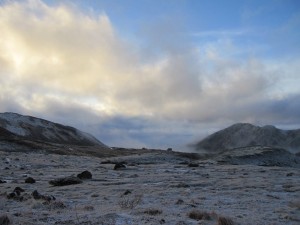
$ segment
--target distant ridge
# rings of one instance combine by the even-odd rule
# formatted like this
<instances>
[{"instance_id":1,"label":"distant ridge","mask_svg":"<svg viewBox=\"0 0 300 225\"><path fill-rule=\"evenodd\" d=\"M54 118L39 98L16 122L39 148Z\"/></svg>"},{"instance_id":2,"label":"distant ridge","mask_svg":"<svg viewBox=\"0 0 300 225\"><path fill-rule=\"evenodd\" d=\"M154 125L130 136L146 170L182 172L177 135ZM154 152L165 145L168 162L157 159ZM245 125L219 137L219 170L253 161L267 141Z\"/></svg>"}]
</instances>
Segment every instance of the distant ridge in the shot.
<instances>
[{"instance_id":1,"label":"distant ridge","mask_svg":"<svg viewBox=\"0 0 300 225\"><path fill-rule=\"evenodd\" d=\"M283 130L279 129L274 126L270 125L264 126L263 127L257 126L247 123L238 123L212 134L207 137L201 141L194 145L197 150L202 150L210 152L218 152L227 149L239 148L243 147L252 146L267 146L271 147L284 148L291 151L296 152L300 152L300 129L292 130Z\"/></svg>"},{"instance_id":2,"label":"distant ridge","mask_svg":"<svg viewBox=\"0 0 300 225\"><path fill-rule=\"evenodd\" d=\"M30 116L26 116L15 113L8 112L4 113L0 113L0 139L15 138L20 138L28 140L62 144L76 145L83 146L99 146L106 147L104 144L91 135L87 133L81 131L73 127L67 126L52 122L42 119Z\"/></svg>"}]
</instances>

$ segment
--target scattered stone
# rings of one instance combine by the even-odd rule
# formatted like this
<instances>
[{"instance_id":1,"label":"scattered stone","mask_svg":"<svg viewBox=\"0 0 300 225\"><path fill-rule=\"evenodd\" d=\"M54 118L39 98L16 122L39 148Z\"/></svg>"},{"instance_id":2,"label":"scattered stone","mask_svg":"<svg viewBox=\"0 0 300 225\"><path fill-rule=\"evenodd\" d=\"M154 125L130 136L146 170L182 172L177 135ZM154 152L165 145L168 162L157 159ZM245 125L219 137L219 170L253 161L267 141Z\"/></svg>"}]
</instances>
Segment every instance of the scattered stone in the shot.
<instances>
[{"instance_id":1,"label":"scattered stone","mask_svg":"<svg viewBox=\"0 0 300 225\"><path fill-rule=\"evenodd\" d=\"M43 195L41 194L36 190L32 192L32 195L35 200L39 200L40 199L44 200L48 202L56 200L56 198L54 196L50 195Z\"/></svg>"},{"instance_id":2,"label":"scattered stone","mask_svg":"<svg viewBox=\"0 0 300 225\"><path fill-rule=\"evenodd\" d=\"M191 186L185 183L181 182L179 183L178 184L173 186L173 187L182 188L188 188Z\"/></svg>"},{"instance_id":3,"label":"scattered stone","mask_svg":"<svg viewBox=\"0 0 300 225\"><path fill-rule=\"evenodd\" d=\"M135 174L131 175L130 174L129 178L135 178L139 177L139 175Z\"/></svg>"},{"instance_id":4,"label":"scattered stone","mask_svg":"<svg viewBox=\"0 0 300 225\"><path fill-rule=\"evenodd\" d=\"M199 164L195 163L190 163L189 162L188 167L199 167Z\"/></svg>"},{"instance_id":5,"label":"scattered stone","mask_svg":"<svg viewBox=\"0 0 300 225\"><path fill-rule=\"evenodd\" d=\"M286 175L287 177L292 176L295 174L292 172L290 173L289 173Z\"/></svg>"},{"instance_id":6,"label":"scattered stone","mask_svg":"<svg viewBox=\"0 0 300 225\"><path fill-rule=\"evenodd\" d=\"M34 199L39 200L37 199L41 199L41 195L39 194L37 190L36 190L32 192L32 197L33 195Z\"/></svg>"},{"instance_id":7,"label":"scattered stone","mask_svg":"<svg viewBox=\"0 0 300 225\"><path fill-rule=\"evenodd\" d=\"M126 190L123 194L123 195L127 195L133 193L129 190Z\"/></svg>"},{"instance_id":8,"label":"scattered stone","mask_svg":"<svg viewBox=\"0 0 300 225\"><path fill-rule=\"evenodd\" d=\"M11 221L7 215L1 215L0 218L0 225L7 225L12 224Z\"/></svg>"},{"instance_id":9,"label":"scattered stone","mask_svg":"<svg viewBox=\"0 0 300 225\"><path fill-rule=\"evenodd\" d=\"M83 180L84 179L92 179L92 173L88 171L84 171L76 176L78 177L78 178Z\"/></svg>"},{"instance_id":10,"label":"scattered stone","mask_svg":"<svg viewBox=\"0 0 300 225\"><path fill-rule=\"evenodd\" d=\"M18 195L14 192L12 192L8 194L7 197L9 199L11 199L17 196Z\"/></svg>"},{"instance_id":11,"label":"scattered stone","mask_svg":"<svg viewBox=\"0 0 300 225\"><path fill-rule=\"evenodd\" d=\"M161 219L160 222L160 224L164 224L166 222L165 219Z\"/></svg>"},{"instance_id":12,"label":"scattered stone","mask_svg":"<svg viewBox=\"0 0 300 225\"><path fill-rule=\"evenodd\" d=\"M114 170L116 170L125 169L126 167L127 166L123 163L117 163L116 165L115 163Z\"/></svg>"},{"instance_id":13,"label":"scattered stone","mask_svg":"<svg viewBox=\"0 0 300 225\"><path fill-rule=\"evenodd\" d=\"M19 201L23 201L24 197L23 199L23 196L21 196L21 193L24 192L24 189L20 188L21 187L16 187L13 192L12 192L7 195L7 199L13 199Z\"/></svg>"},{"instance_id":14,"label":"scattered stone","mask_svg":"<svg viewBox=\"0 0 300 225\"><path fill-rule=\"evenodd\" d=\"M5 167L4 170L9 170L9 167Z\"/></svg>"},{"instance_id":15,"label":"scattered stone","mask_svg":"<svg viewBox=\"0 0 300 225\"><path fill-rule=\"evenodd\" d=\"M173 151L172 148L168 148L167 150L168 152Z\"/></svg>"},{"instance_id":16,"label":"scattered stone","mask_svg":"<svg viewBox=\"0 0 300 225\"><path fill-rule=\"evenodd\" d=\"M30 177L29 177L25 179L25 183L29 183L32 184L36 182L34 178Z\"/></svg>"},{"instance_id":17,"label":"scattered stone","mask_svg":"<svg viewBox=\"0 0 300 225\"><path fill-rule=\"evenodd\" d=\"M16 187L14 190L14 192L25 192L25 190L19 187Z\"/></svg>"},{"instance_id":18,"label":"scattered stone","mask_svg":"<svg viewBox=\"0 0 300 225\"><path fill-rule=\"evenodd\" d=\"M7 199L11 199L19 201L23 201L24 199L24 198L19 191L16 191L12 192L7 195Z\"/></svg>"},{"instance_id":19,"label":"scattered stone","mask_svg":"<svg viewBox=\"0 0 300 225\"><path fill-rule=\"evenodd\" d=\"M178 199L176 203L176 205L180 205L184 203L185 202L181 199Z\"/></svg>"},{"instance_id":20,"label":"scattered stone","mask_svg":"<svg viewBox=\"0 0 300 225\"><path fill-rule=\"evenodd\" d=\"M77 177L71 176L68 177L60 178L49 181L49 185L50 184L54 186L64 186L69 185L78 184L82 183L82 180Z\"/></svg>"},{"instance_id":21,"label":"scattered stone","mask_svg":"<svg viewBox=\"0 0 300 225\"><path fill-rule=\"evenodd\" d=\"M6 181L0 180L0 184L4 183L8 183Z\"/></svg>"}]
</instances>

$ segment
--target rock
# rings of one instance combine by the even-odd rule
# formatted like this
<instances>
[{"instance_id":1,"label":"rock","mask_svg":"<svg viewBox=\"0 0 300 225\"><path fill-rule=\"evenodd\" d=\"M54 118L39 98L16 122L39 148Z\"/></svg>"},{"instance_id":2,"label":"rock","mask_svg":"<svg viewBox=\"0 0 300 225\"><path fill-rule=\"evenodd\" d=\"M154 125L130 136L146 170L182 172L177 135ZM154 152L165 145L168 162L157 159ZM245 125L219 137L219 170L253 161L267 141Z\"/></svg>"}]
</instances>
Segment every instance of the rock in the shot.
<instances>
[{"instance_id":1,"label":"rock","mask_svg":"<svg viewBox=\"0 0 300 225\"><path fill-rule=\"evenodd\" d=\"M32 192L32 197L33 195L34 199L39 200L37 199L41 199L41 197L40 192L39 194L37 190L36 190Z\"/></svg>"},{"instance_id":2,"label":"rock","mask_svg":"<svg viewBox=\"0 0 300 225\"><path fill-rule=\"evenodd\" d=\"M92 173L88 171L84 171L76 176L78 177L78 178L83 180L84 179L91 179L92 177Z\"/></svg>"},{"instance_id":3,"label":"rock","mask_svg":"<svg viewBox=\"0 0 300 225\"><path fill-rule=\"evenodd\" d=\"M7 199L11 199L19 201L23 201L24 199L24 198L19 191L16 191L12 192L7 195Z\"/></svg>"},{"instance_id":4,"label":"rock","mask_svg":"<svg viewBox=\"0 0 300 225\"><path fill-rule=\"evenodd\" d=\"M8 200L9 199L11 199L17 196L18 195L14 192L10 193L7 195Z\"/></svg>"},{"instance_id":5,"label":"rock","mask_svg":"<svg viewBox=\"0 0 300 225\"><path fill-rule=\"evenodd\" d=\"M12 224L11 221L7 215L1 215L0 218L0 225L7 225Z\"/></svg>"},{"instance_id":6,"label":"rock","mask_svg":"<svg viewBox=\"0 0 300 225\"><path fill-rule=\"evenodd\" d=\"M50 195L42 195L42 199L48 202L56 200L56 198L54 196Z\"/></svg>"},{"instance_id":7,"label":"rock","mask_svg":"<svg viewBox=\"0 0 300 225\"><path fill-rule=\"evenodd\" d=\"M36 182L35 179L31 178L33 177L29 177L25 179L25 183L28 183L32 184Z\"/></svg>"},{"instance_id":8,"label":"rock","mask_svg":"<svg viewBox=\"0 0 300 225\"><path fill-rule=\"evenodd\" d=\"M82 180L77 177L71 176L68 177L60 178L49 181L49 185L50 184L54 186L64 186L69 185L78 184L82 183Z\"/></svg>"},{"instance_id":9,"label":"rock","mask_svg":"<svg viewBox=\"0 0 300 225\"><path fill-rule=\"evenodd\" d=\"M171 148L167 148L168 153L169 152L174 150Z\"/></svg>"},{"instance_id":10,"label":"rock","mask_svg":"<svg viewBox=\"0 0 300 225\"><path fill-rule=\"evenodd\" d=\"M16 187L14 190L14 192L25 192L25 190L19 187Z\"/></svg>"},{"instance_id":11,"label":"rock","mask_svg":"<svg viewBox=\"0 0 300 225\"><path fill-rule=\"evenodd\" d=\"M123 194L123 195L127 195L133 193L129 190L126 190Z\"/></svg>"},{"instance_id":12,"label":"rock","mask_svg":"<svg viewBox=\"0 0 300 225\"><path fill-rule=\"evenodd\" d=\"M199 164L195 163L190 163L189 162L188 167L199 167Z\"/></svg>"},{"instance_id":13,"label":"rock","mask_svg":"<svg viewBox=\"0 0 300 225\"><path fill-rule=\"evenodd\" d=\"M21 201L23 200L23 196L21 196L21 193L24 192L24 189L20 188L21 187L16 187L13 192L12 192L7 195L7 199L12 199L16 200Z\"/></svg>"},{"instance_id":14,"label":"rock","mask_svg":"<svg viewBox=\"0 0 300 225\"><path fill-rule=\"evenodd\" d=\"M188 188L191 186L183 182L181 182L176 185L173 185L173 187L182 188Z\"/></svg>"},{"instance_id":15,"label":"rock","mask_svg":"<svg viewBox=\"0 0 300 225\"><path fill-rule=\"evenodd\" d=\"M115 163L114 170L116 170L125 169L126 167L127 166L123 163L117 163L116 165Z\"/></svg>"},{"instance_id":16,"label":"rock","mask_svg":"<svg viewBox=\"0 0 300 225\"><path fill-rule=\"evenodd\" d=\"M56 200L56 198L54 196L50 195L43 195L41 194L36 190L32 192L32 195L35 200L39 200L40 199L44 200L48 202Z\"/></svg>"},{"instance_id":17,"label":"rock","mask_svg":"<svg viewBox=\"0 0 300 225\"><path fill-rule=\"evenodd\" d=\"M4 183L8 183L6 181L0 180L0 184Z\"/></svg>"},{"instance_id":18,"label":"rock","mask_svg":"<svg viewBox=\"0 0 300 225\"><path fill-rule=\"evenodd\" d=\"M181 199L178 199L176 203L174 204L179 205L180 205L184 203L185 202Z\"/></svg>"}]
</instances>

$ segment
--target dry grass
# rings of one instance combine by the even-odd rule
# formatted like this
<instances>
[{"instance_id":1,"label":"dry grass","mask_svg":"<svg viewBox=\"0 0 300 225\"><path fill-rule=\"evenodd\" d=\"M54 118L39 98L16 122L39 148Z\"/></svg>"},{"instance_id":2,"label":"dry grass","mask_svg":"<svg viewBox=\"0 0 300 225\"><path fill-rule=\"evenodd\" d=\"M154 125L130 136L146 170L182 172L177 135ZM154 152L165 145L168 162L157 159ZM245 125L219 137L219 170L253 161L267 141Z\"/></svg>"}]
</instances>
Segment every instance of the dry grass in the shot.
<instances>
[{"instance_id":1,"label":"dry grass","mask_svg":"<svg viewBox=\"0 0 300 225\"><path fill-rule=\"evenodd\" d=\"M0 225L7 225L11 224L11 221L7 215L1 215L0 218Z\"/></svg>"},{"instance_id":2,"label":"dry grass","mask_svg":"<svg viewBox=\"0 0 300 225\"><path fill-rule=\"evenodd\" d=\"M119 206L123 209L132 209L136 207L141 201L142 197L142 195L136 195L132 197L128 196L125 197L125 195L119 202Z\"/></svg>"},{"instance_id":3,"label":"dry grass","mask_svg":"<svg viewBox=\"0 0 300 225\"><path fill-rule=\"evenodd\" d=\"M148 210L144 211L144 213L150 215L154 216L157 215L162 214L162 210L156 209L146 209Z\"/></svg>"},{"instance_id":4,"label":"dry grass","mask_svg":"<svg viewBox=\"0 0 300 225\"><path fill-rule=\"evenodd\" d=\"M188 214L189 219L190 218L196 220L208 220L212 219L212 218L211 214L206 212L197 210L194 210L192 211Z\"/></svg>"},{"instance_id":5,"label":"dry grass","mask_svg":"<svg viewBox=\"0 0 300 225\"><path fill-rule=\"evenodd\" d=\"M300 209L300 201L293 201L289 203L289 205L290 207Z\"/></svg>"},{"instance_id":6,"label":"dry grass","mask_svg":"<svg viewBox=\"0 0 300 225\"><path fill-rule=\"evenodd\" d=\"M218 220L218 225L234 225L234 223L230 218L224 217L219 217Z\"/></svg>"}]
</instances>

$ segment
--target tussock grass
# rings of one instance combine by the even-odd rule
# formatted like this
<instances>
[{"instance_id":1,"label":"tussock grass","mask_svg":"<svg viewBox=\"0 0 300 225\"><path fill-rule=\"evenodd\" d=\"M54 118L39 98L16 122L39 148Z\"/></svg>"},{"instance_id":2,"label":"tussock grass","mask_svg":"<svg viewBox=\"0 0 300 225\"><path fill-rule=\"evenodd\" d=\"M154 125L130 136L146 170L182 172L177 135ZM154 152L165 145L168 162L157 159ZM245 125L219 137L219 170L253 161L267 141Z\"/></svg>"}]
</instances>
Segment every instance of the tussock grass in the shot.
<instances>
[{"instance_id":1,"label":"tussock grass","mask_svg":"<svg viewBox=\"0 0 300 225\"><path fill-rule=\"evenodd\" d=\"M226 217L221 217L221 215L218 219L218 225L234 225L234 223L231 219Z\"/></svg>"},{"instance_id":2,"label":"tussock grass","mask_svg":"<svg viewBox=\"0 0 300 225\"><path fill-rule=\"evenodd\" d=\"M290 202L289 205L290 207L300 209L300 201L292 201L294 202Z\"/></svg>"},{"instance_id":3,"label":"tussock grass","mask_svg":"<svg viewBox=\"0 0 300 225\"><path fill-rule=\"evenodd\" d=\"M158 209L148 209L144 211L144 213L150 215L155 216L161 214L162 214L162 210Z\"/></svg>"},{"instance_id":4,"label":"tussock grass","mask_svg":"<svg viewBox=\"0 0 300 225\"><path fill-rule=\"evenodd\" d=\"M128 196L125 197L125 195L119 202L119 206L123 209L132 209L136 207L141 201L142 197L142 195L136 195L132 197Z\"/></svg>"},{"instance_id":5,"label":"tussock grass","mask_svg":"<svg viewBox=\"0 0 300 225\"><path fill-rule=\"evenodd\" d=\"M8 216L6 215L1 215L0 218L0 225L8 225L12 224L12 223Z\"/></svg>"},{"instance_id":6,"label":"tussock grass","mask_svg":"<svg viewBox=\"0 0 300 225\"><path fill-rule=\"evenodd\" d=\"M212 218L211 214L204 211L194 210L192 211L189 213L188 212L188 217L195 220L211 220Z\"/></svg>"}]
</instances>

